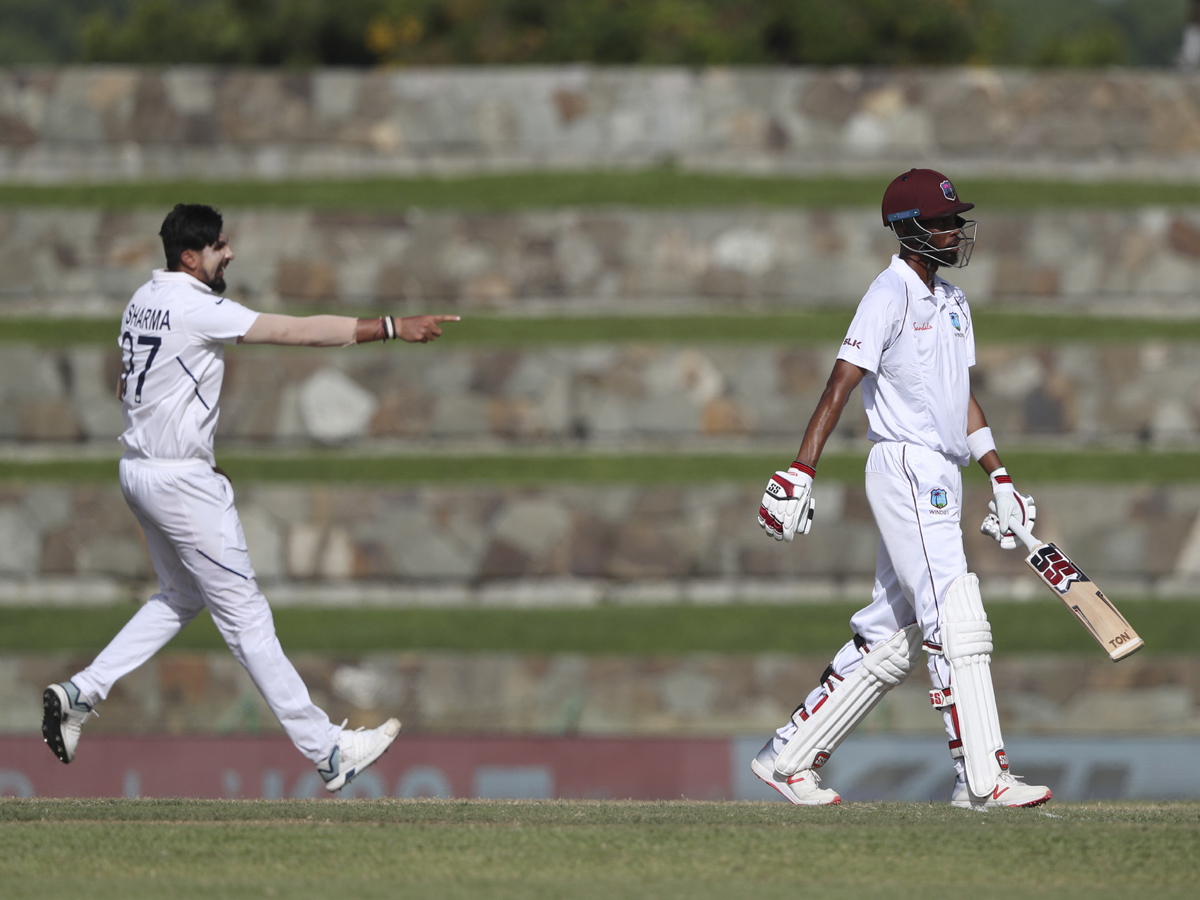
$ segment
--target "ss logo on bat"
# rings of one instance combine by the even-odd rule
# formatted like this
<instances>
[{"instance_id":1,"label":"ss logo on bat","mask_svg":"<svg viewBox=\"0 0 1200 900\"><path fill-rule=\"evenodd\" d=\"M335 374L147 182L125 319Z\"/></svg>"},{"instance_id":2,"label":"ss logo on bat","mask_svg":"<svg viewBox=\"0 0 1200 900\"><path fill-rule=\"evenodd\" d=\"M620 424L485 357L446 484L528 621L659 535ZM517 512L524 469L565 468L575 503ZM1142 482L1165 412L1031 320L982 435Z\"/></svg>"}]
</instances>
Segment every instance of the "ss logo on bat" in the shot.
<instances>
[{"instance_id":1,"label":"ss logo on bat","mask_svg":"<svg viewBox=\"0 0 1200 900\"><path fill-rule=\"evenodd\" d=\"M1037 572L1052 586L1061 593L1065 594L1073 583L1089 581L1086 575L1079 569L1052 544L1048 544L1033 555L1031 562Z\"/></svg>"}]
</instances>

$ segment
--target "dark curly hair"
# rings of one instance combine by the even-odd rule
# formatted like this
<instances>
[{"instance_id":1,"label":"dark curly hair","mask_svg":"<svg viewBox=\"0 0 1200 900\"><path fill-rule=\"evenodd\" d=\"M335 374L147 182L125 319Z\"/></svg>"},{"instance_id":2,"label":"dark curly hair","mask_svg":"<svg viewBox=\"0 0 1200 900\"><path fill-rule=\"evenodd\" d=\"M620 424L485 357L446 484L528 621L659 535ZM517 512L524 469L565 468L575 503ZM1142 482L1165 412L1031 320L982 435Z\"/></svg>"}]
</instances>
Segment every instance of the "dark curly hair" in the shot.
<instances>
[{"instance_id":1,"label":"dark curly hair","mask_svg":"<svg viewBox=\"0 0 1200 900\"><path fill-rule=\"evenodd\" d=\"M182 252L186 250L199 251L216 243L223 229L223 219L219 211L210 206L199 204L180 204L175 206L165 219L159 232L165 252L167 269L174 271L180 269Z\"/></svg>"}]
</instances>

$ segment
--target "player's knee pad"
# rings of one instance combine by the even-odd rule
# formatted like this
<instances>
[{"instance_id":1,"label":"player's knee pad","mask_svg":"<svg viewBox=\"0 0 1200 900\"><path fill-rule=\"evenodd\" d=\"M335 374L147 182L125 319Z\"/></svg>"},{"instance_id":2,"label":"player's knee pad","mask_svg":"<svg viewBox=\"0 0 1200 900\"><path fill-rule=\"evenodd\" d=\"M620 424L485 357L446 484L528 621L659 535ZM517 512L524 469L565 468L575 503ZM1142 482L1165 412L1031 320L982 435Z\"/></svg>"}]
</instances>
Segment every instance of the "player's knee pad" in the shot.
<instances>
[{"instance_id":1,"label":"player's knee pad","mask_svg":"<svg viewBox=\"0 0 1200 900\"><path fill-rule=\"evenodd\" d=\"M844 678L832 673L826 681L826 695L810 711L801 707L793 717L798 729L775 760L776 771L790 776L801 770L820 768L845 738L886 693L906 679L919 655L921 647L921 631L917 625L909 625L862 656L862 663Z\"/></svg>"},{"instance_id":2,"label":"player's knee pad","mask_svg":"<svg viewBox=\"0 0 1200 900\"><path fill-rule=\"evenodd\" d=\"M993 648L991 630L981 599L976 574L968 573L954 582L946 593L942 629L943 653L951 668L953 682L949 691L934 692L934 705L943 708L951 706L959 734L969 787L976 796L990 795L1000 773L1008 768L1007 758L1004 751L990 669L990 656Z\"/></svg>"}]
</instances>

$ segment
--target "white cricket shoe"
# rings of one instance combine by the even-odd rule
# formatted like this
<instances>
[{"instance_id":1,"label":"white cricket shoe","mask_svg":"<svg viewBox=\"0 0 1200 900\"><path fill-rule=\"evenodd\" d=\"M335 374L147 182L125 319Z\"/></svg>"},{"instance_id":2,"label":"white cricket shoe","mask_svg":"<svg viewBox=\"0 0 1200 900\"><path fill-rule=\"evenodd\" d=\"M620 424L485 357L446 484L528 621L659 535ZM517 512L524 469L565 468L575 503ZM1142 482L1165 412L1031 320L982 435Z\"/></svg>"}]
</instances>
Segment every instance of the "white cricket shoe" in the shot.
<instances>
[{"instance_id":1,"label":"white cricket shoe","mask_svg":"<svg viewBox=\"0 0 1200 900\"><path fill-rule=\"evenodd\" d=\"M1020 777L1002 771L990 794L982 797L972 795L965 776L957 776L951 802L954 807L983 809L1002 807L1034 807L1045 803L1052 798L1052 791L1046 786L1025 784Z\"/></svg>"},{"instance_id":2,"label":"white cricket shoe","mask_svg":"<svg viewBox=\"0 0 1200 900\"><path fill-rule=\"evenodd\" d=\"M344 728L344 721L338 744L327 759L317 764L318 771L325 782L326 789L331 792L338 791L385 753L400 733L401 724L397 718L391 718L375 729L366 730L359 728L352 731Z\"/></svg>"},{"instance_id":3,"label":"white cricket shoe","mask_svg":"<svg viewBox=\"0 0 1200 900\"><path fill-rule=\"evenodd\" d=\"M74 760L83 722L92 715L97 714L91 705L80 699L79 690L71 681L59 684L51 684L44 690L42 731L44 741L60 761L66 764Z\"/></svg>"},{"instance_id":4,"label":"white cricket shoe","mask_svg":"<svg viewBox=\"0 0 1200 900\"><path fill-rule=\"evenodd\" d=\"M818 787L820 779L814 770L808 769L801 770L790 776L778 772L775 768L775 761L778 754L774 751L774 739L770 739L751 762L751 769L758 778L781 794L793 804L802 806L817 805L833 805L841 803L841 798L835 791Z\"/></svg>"}]
</instances>

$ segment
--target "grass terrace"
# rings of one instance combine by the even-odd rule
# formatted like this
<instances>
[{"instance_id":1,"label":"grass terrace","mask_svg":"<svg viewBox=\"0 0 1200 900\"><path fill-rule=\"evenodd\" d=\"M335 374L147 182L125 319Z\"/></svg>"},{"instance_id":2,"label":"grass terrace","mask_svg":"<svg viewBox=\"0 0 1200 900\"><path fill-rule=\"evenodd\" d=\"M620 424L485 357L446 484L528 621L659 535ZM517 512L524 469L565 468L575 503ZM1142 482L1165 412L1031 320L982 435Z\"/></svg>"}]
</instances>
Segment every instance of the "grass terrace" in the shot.
<instances>
[{"instance_id":1,"label":"grass terrace","mask_svg":"<svg viewBox=\"0 0 1200 900\"><path fill-rule=\"evenodd\" d=\"M853 309L832 309L801 312L749 312L726 315L705 314L525 317L470 313L453 326L453 344L497 346L574 345L593 343L704 344L818 345L842 339L853 315ZM1200 319L1183 321L984 311L974 313L979 346L999 344L1127 343L1145 341L1200 341ZM117 345L118 320L107 318L12 318L1 319L0 343L33 343L49 348L85 344ZM288 311L299 314L331 311L299 308ZM359 352L383 352L384 347L362 347Z\"/></svg>"},{"instance_id":2,"label":"grass terrace","mask_svg":"<svg viewBox=\"0 0 1200 900\"><path fill-rule=\"evenodd\" d=\"M348 655L411 650L539 654L574 653L594 655L672 655L696 653L751 654L765 653L824 654L846 641L848 620L862 604L840 602L789 604L774 603L715 606L607 606L589 609L360 609L282 608L273 610L280 641L292 652L306 651ZM133 602L119 606L94 608L0 607L0 653L19 654L63 651L98 652L138 609ZM987 608L997 650L1004 657L1023 654L1062 654L1104 659L1094 641L1061 604L1041 592L1029 603L994 603ZM1147 643L1137 657L1194 653L1200 648L1200 603L1113 597ZM202 614L171 643L166 651L224 651L225 645L208 615Z\"/></svg>"},{"instance_id":3,"label":"grass terrace","mask_svg":"<svg viewBox=\"0 0 1200 900\"><path fill-rule=\"evenodd\" d=\"M56 185L0 184L0 205L12 207L79 207L124 210L143 208L165 209L177 202L204 202L225 208L262 207L403 212L409 208L502 211L564 207L618 206L667 209L730 208L877 208L888 177L806 177L709 174L664 167L647 169L516 172L478 175L287 181L151 181ZM1200 184L1132 181L1076 182L1023 179L955 178L959 194L982 208L1001 210L1130 208L1148 206L1177 207L1200 206Z\"/></svg>"}]
</instances>

